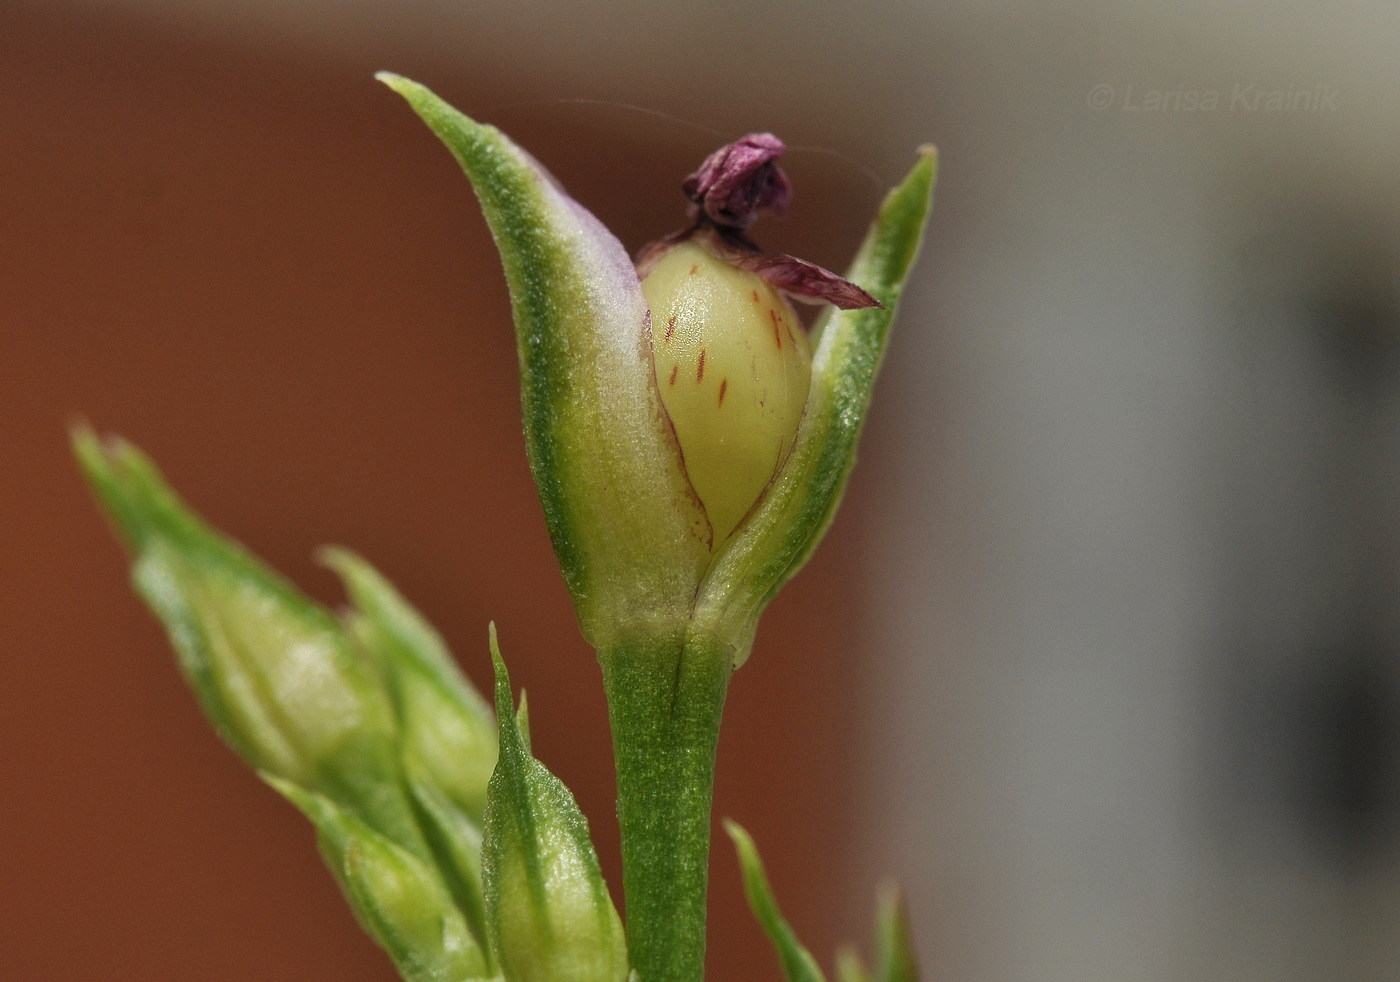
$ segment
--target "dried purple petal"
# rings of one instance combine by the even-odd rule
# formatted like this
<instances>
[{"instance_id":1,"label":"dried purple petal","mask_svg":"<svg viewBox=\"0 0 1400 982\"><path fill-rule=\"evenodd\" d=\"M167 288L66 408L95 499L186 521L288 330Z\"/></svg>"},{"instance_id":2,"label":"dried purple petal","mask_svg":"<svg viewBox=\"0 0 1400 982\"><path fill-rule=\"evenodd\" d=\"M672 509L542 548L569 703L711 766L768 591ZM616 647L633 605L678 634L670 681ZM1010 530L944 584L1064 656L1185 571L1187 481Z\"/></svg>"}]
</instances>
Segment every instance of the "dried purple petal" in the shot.
<instances>
[{"instance_id":1,"label":"dried purple petal","mask_svg":"<svg viewBox=\"0 0 1400 982\"><path fill-rule=\"evenodd\" d=\"M820 266L787 254L761 254L727 259L733 266L756 274L764 280L795 299L812 304L830 304L844 310L884 306L879 301L854 283Z\"/></svg>"},{"instance_id":2,"label":"dried purple petal","mask_svg":"<svg viewBox=\"0 0 1400 982\"><path fill-rule=\"evenodd\" d=\"M712 153L683 184L683 191L692 203L692 217L704 217L718 226L743 230L763 214L782 216L791 197L791 186L786 174L774 163L784 153L785 145L771 133L753 133Z\"/></svg>"},{"instance_id":3,"label":"dried purple petal","mask_svg":"<svg viewBox=\"0 0 1400 982\"><path fill-rule=\"evenodd\" d=\"M771 133L753 133L712 153L682 186L691 203L691 225L645 246L637 256L638 275L645 278L668 251L683 242L695 240L715 257L758 276L793 298L811 304L828 303L842 309L857 309L882 306L875 298L848 280L815 264L784 254L765 254L745 233L745 229L762 214L782 215L792 194L789 179L775 162L785 151L784 143Z\"/></svg>"}]
</instances>

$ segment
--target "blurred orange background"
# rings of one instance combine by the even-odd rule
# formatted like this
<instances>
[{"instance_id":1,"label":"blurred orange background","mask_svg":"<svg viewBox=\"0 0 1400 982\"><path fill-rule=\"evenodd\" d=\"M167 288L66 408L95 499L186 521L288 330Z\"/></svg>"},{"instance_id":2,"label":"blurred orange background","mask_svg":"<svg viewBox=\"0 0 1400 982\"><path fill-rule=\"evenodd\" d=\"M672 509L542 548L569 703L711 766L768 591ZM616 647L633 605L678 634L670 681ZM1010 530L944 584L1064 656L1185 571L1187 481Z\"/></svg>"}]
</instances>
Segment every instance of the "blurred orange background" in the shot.
<instances>
[{"instance_id":1,"label":"blurred orange background","mask_svg":"<svg viewBox=\"0 0 1400 982\"><path fill-rule=\"evenodd\" d=\"M536 751L577 793L614 884L618 862L606 720L595 662L576 630L525 465L506 288L475 200L449 155L372 72L399 71L513 135L633 250L682 221L678 182L716 145L755 129L779 133L796 191L789 217L756 230L765 246L842 269L880 198L928 141L941 148L940 181L927 248L909 283L847 500L822 549L766 615L753 659L734 678L720 752L717 808L754 832L787 915L823 965L841 939L865 940L876 879L893 872L904 885L929 982L1392 982L1400 960L1400 168L1400 7L1389 0L1185 0L1178 4L949 0L736 4L729 0L479 3L472 0L0 0L0 977L20 979L392 979L390 964L357 929L315 854L310 829L219 744L185 690L160 629L127 588L125 561L68 459L64 430L78 416L144 446L194 506L327 604L341 599L312 549L343 542L383 568L441 629L474 679L486 677L485 623L496 620L515 681L529 690ZM745 910L729 845L717 839L712 865L711 979L773 980L779 966Z\"/></svg>"},{"instance_id":2,"label":"blurred orange background","mask_svg":"<svg viewBox=\"0 0 1400 982\"><path fill-rule=\"evenodd\" d=\"M417 64L297 55L128 23L115 15L0 10L0 140L2 381L5 654L0 660L3 857L0 974L16 979L392 979L395 972L358 929L316 854L309 826L221 746L183 686L159 627L128 589L125 558L86 494L67 452L65 428L80 417L142 445L194 507L327 604L342 600L332 577L309 558L319 543L346 543L378 563L442 630L477 683L489 678L484 632L494 618L517 685L529 690L536 750L578 795L620 903L610 750L597 664L577 631L524 460L513 336L500 266L469 187L448 154L371 71ZM758 653L732 692L716 806L756 834L798 924L819 944L835 935L839 908L824 892L848 847L850 674L858 633L841 575L857 548L848 528L766 619ZM684 221L678 182L719 140L675 126L634 136L630 118L600 130L585 111L526 106L494 115L634 248ZM771 968L743 902L726 838L715 848L711 972L720 979L760 978ZM524 99L499 79L433 66L423 77L470 110ZM820 230L816 216L790 243L810 254L855 241L861 219ZM832 188L828 179L802 189L816 203Z\"/></svg>"}]
</instances>

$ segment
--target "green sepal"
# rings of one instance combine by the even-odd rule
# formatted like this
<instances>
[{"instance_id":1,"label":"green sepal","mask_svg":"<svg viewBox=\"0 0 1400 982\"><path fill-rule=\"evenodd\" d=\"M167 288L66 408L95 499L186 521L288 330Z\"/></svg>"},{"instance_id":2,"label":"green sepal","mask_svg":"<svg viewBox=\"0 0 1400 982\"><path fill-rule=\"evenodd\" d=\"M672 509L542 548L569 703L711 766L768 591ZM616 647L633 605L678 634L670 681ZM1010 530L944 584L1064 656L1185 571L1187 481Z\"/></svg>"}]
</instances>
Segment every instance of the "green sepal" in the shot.
<instances>
[{"instance_id":1,"label":"green sepal","mask_svg":"<svg viewBox=\"0 0 1400 982\"><path fill-rule=\"evenodd\" d=\"M360 819L326 798L266 773L263 777L309 818L316 828L321 853L362 926L389 955L405 982L463 982L493 978L487 958L435 870L364 824Z\"/></svg>"},{"instance_id":2,"label":"green sepal","mask_svg":"<svg viewBox=\"0 0 1400 982\"><path fill-rule=\"evenodd\" d=\"M875 925L875 950L873 982L918 982L919 972L909 927L906 905L902 891L893 883L883 885L878 898Z\"/></svg>"},{"instance_id":3,"label":"green sepal","mask_svg":"<svg viewBox=\"0 0 1400 982\"><path fill-rule=\"evenodd\" d=\"M116 437L103 442L87 428L72 435L77 458L98 499L134 556L135 587L165 626L183 672L216 730L253 768L328 797L384 835L421 856L427 853L402 787L394 714L376 674L359 656L334 617L232 541L216 532L180 501L145 454Z\"/></svg>"},{"instance_id":4,"label":"green sepal","mask_svg":"<svg viewBox=\"0 0 1400 982\"><path fill-rule=\"evenodd\" d=\"M709 560L709 524L688 480L658 393L650 352L648 308L636 272L624 248L595 217L567 196L540 165L495 128L472 121L417 83L383 72L379 78L402 96L456 157L473 186L500 253L511 295L519 355L527 450L555 551L586 637L597 647L624 636L651 636L657 624L670 628L688 619L696 587Z\"/></svg>"},{"instance_id":5,"label":"green sepal","mask_svg":"<svg viewBox=\"0 0 1400 982\"><path fill-rule=\"evenodd\" d=\"M781 913L774 898L755 844L749 834L735 822L726 819L723 826L735 844L739 859L746 893L752 911L777 952L786 982L825 982L825 978L814 958L801 944Z\"/></svg>"},{"instance_id":6,"label":"green sepal","mask_svg":"<svg viewBox=\"0 0 1400 982\"><path fill-rule=\"evenodd\" d=\"M736 667L747 657L760 612L811 555L832 519L855 459L856 448L903 287L920 247L931 206L936 173L936 154L929 146L903 181L890 191L846 276L880 300L884 307L853 310L826 308L812 330L812 382L806 410L790 454L753 516L742 526L707 574L696 605L695 619L736 647Z\"/></svg>"},{"instance_id":7,"label":"green sepal","mask_svg":"<svg viewBox=\"0 0 1400 982\"><path fill-rule=\"evenodd\" d=\"M490 707L461 671L440 636L381 573L356 554L341 548L324 548L318 557L341 577L354 606L345 619L348 630L378 666L396 708L402 751L408 771L423 774L445 793L472 822L479 826L484 812L487 785L497 757L496 725Z\"/></svg>"},{"instance_id":8,"label":"green sepal","mask_svg":"<svg viewBox=\"0 0 1400 982\"><path fill-rule=\"evenodd\" d=\"M419 821L436 867L473 937L481 949L489 968L495 972L485 914L482 869L482 835L479 825L466 816L446 794L429 780L410 776L408 783L413 802L418 811Z\"/></svg>"},{"instance_id":9,"label":"green sepal","mask_svg":"<svg viewBox=\"0 0 1400 982\"><path fill-rule=\"evenodd\" d=\"M520 736L522 749L528 755L532 755L532 743L530 725L528 700L526 691L522 688L518 702L516 713L516 728Z\"/></svg>"},{"instance_id":10,"label":"green sepal","mask_svg":"<svg viewBox=\"0 0 1400 982\"><path fill-rule=\"evenodd\" d=\"M567 788L525 750L516 721L507 671L498 649L493 626L490 643L496 674L496 700L500 731L500 758L490 783L483 850L486 911L493 948L507 982L624 982L629 969L623 929L602 876L585 819Z\"/></svg>"},{"instance_id":11,"label":"green sepal","mask_svg":"<svg viewBox=\"0 0 1400 982\"><path fill-rule=\"evenodd\" d=\"M401 751L408 789L432 858L493 972L494 968L487 938L481 870L481 829L487 785L498 755L496 727L493 711L456 664L440 635L383 575L358 555L342 548L325 548L318 557L341 577L354 606L343 617L348 631L377 665L393 700L399 723Z\"/></svg>"}]
</instances>

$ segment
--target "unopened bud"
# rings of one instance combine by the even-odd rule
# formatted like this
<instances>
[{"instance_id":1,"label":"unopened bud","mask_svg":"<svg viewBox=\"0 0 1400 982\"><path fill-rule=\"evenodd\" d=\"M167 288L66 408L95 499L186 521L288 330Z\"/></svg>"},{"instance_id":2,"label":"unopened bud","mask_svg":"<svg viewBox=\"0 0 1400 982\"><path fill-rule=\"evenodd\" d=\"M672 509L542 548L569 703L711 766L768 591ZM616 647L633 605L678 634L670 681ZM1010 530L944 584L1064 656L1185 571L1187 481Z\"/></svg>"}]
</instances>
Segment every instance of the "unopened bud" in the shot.
<instances>
[{"instance_id":1,"label":"unopened bud","mask_svg":"<svg viewBox=\"0 0 1400 982\"><path fill-rule=\"evenodd\" d=\"M423 854L427 853L403 790L393 710L377 676L356 651L333 616L233 542L213 530L179 500L150 461L134 447L118 439L104 443L88 430L74 435L75 450L93 488L134 555L133 577L137 588L167 629L183 672L221 736L255 769L332 798L400 845Z\"/></svg>"},{"instance_id":2,"label":"unopened bud","mask_svg":"<svg viewBox=\"0 0 1400 982\"><path fill-rule=\"evenodd\" d=\"M441 790L478 826L485 807L487 784L497 759L496 723L490 708L461 671L439 634L384 576L361 557L343 548L324 548L319 557L343 579L354 606L344 619L349 632L379 668L395 706L404 761L412 776L427 778Z\"/></svg>"},{"instance_id":3,"label":"unopened bud","mask_svg":"<svg viewBox=\"0 0 1400 982\"><path fill-rule=\"evenodd\" d=\"M294 784L268 777L269 782L293 803L316 825L321 852L360 922L390 956L407 982L466 982L492 975L484 948L472 934L437 873L432 868L379 834L326 797L305 791Z\"/></svg>"},{"instance_id":4,"label":"unopened bud","mask_svg":"<svg viewBox=\"0 0 1400 982\"><path fill-rule=\"evenodd\" d=\"M493 625L491 642L496 671L497 715L500 721L500 760L490 783L483 850L487 914L494 949L505 977L513 982L625 982L628 976L628 957L623 928L603 879L585 819L568 789L525 749L512 702L508 675L496 645Z\"/></svg>"}]
</instances>

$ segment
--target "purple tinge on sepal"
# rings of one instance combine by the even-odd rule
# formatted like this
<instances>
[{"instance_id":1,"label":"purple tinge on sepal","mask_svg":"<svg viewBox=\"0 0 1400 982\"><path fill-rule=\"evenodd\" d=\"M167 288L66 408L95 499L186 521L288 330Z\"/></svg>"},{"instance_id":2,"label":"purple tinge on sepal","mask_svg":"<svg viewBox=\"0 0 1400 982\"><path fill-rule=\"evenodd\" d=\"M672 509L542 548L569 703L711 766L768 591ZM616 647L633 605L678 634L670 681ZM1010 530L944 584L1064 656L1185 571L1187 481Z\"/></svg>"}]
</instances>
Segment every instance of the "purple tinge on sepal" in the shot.
<instances>
[{"instance_id":1,"label":"purple tinge on sepal","mask_svg":"<svg viewBox=\"0 0 1400 982\"><path fill-rule=\"evenodd\" d=\"M816 304L830 304L844 310L884 306L879 301L854 283L822 267L786 254L763 254L728 259L736 267L754 273L773 286L799 301Z\"/></svg>"},{"instance_id":2,"label":"purple tinge on sepal","mask_svg":"<svg viewBox=\"0 0 1400 982\"><path fill-rule=\"evenodd\" d=\"M693 217L705 217L718 226L742 230L754 222L760 214L783 215L792 194L788 177L775 162L784 153L785 147L781 140L769 133L752 133L712 153L683 184L683 191L693 204Z\"/></svg>"}]
</instances>

